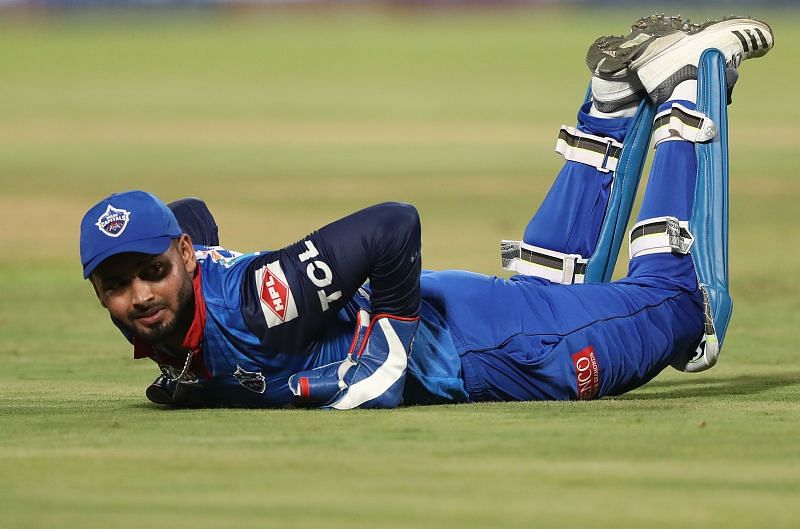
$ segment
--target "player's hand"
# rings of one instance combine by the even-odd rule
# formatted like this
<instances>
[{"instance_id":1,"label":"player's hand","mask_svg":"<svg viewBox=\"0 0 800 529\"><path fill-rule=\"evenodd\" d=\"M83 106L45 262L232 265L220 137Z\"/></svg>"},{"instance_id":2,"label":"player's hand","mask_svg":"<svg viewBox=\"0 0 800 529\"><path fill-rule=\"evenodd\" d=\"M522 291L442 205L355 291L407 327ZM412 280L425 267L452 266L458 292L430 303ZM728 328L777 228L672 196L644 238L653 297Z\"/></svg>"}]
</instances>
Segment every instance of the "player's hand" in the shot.
<instances>
[{"instance_id":1,"label":"player's hand","mask_svg":"<svg viewBox=\"0 0 800 529\"><path fill-rule=\"evenodd\" d=\"M418 324L418 317L408 318L385 314L378 315L371 319L366 311L360 311L357 329L348 355L345 360L295 374L289 380L289 387L301 403L320 405L324 408L337 409L370 408L394 408L401 404L409 353Z\"/></svg>"},{"instance_id":2,"label":"player's hand","mask_svg":"<svg viewBox=\"0 0 800 529\"><path fill-rule=\"evenodd\" d=\"M172 408L194 408L203 407L209 405L203 393L201 384L196 380L190 383L185 383L177 382L173 377L172 372L165 368L162 368L162 374L157 377L147 388L145 393L147 398L155 404Z\"/></svg>"},{"instance_id":3,"label":"player's hand","mask_svg":"<svg viewBox=\"0 0 800 529\"><path fill-rule=\"evenodd\" d=\"M345 380L350 369L358 365L353 355L359 350L365 338L370 319L369 313L363 309L358 312L356 317L357 321L355 332L346 358L342 361L329 364L309 370L302 371L291 376L288 382L289 388L296 397L300 405L310 405L323 406L336 400L349 384Z\"/></svg>"},{"instance_id":4,"label":"player's hand","mask_svg":"<svg viewBox=\"0 0 800 529\"><path fill-rule=\"evenodd\" d=\"M350 356L356 363L355 367L348 370L344 376L342 381L346 386L338 397L325 407L335 409L372 408L393 408L401 405L409 354L419 321L417 317L402 317L385 314L381 314L373 317L365 332L360 345Z\"/></svg>"},{"instance_id":5,"label":"player's hand","mask_svg":"<svg viewBox=\"0 0 800 529\"><path fill-rule=\"evenodd\" d=\"M322 406L333 401L348 387L344 379L350 369L357 365L350 355L344 360L294 374L289 379L288 383L292 392L297 398L300 405Z\"/></svg>"}]
</instances>

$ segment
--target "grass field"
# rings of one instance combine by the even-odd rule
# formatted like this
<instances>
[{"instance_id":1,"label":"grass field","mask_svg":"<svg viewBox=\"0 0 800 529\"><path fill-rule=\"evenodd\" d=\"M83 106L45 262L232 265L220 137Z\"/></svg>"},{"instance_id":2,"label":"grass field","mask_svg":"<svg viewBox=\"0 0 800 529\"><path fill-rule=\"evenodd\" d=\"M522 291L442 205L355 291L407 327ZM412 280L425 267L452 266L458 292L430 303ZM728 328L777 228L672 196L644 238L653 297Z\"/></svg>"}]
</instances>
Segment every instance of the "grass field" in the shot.
<instances>
[{"instance_id":1,"label":"grass field","mask_svg":"<svg viewBox=\"0 0 800 529\"><path fill-rule=\"evenodd\" d=\"M778 46L766 59L745 63L731 112L731 280L736 309L719 366L695 376L670 371L625 397L589 402L467 405L344 413L228 410L162 411L148 404L142 392L157 372L150 362L135 362L80 275L77 226L86 207L112 191L142 187L170 200L190 194L205 197L217 215L225 244L243 250L277 247L342 214L377 201L404 200L417 204L423 219L425 267L498 272L497 241L518 236L561 163L553 148L559 124L572 122L588 78L582 62L586 45L600 33L621 33L639 13L583 13L555 10L425 17L358 13L307 16L238 14L213 18L176 16L124 22L99 18L0 21L0 412L0 528L330 528L531 528L800 527L800 493L800 288L797 283L800 119L796 98L800 13L751 11L773 23Z\"/></svg>"}]
</instances>

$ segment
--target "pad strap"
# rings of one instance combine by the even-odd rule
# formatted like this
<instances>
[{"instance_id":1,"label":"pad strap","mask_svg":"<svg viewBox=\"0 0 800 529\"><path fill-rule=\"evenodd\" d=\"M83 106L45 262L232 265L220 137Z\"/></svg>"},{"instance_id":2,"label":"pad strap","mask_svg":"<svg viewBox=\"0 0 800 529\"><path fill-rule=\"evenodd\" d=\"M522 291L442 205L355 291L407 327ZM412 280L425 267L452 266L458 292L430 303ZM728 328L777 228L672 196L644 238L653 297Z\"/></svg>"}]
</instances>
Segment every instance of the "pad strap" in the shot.
<instances>
[{"instance_id":1,"label":"pad strap","mask_svg":"<svg viewBox=\"0 0 800 529\"><path fill-rule=\"evenodd\" d=\"M717 126L709 117L702 113L685 107L677 103L673 103L671 107L657 114L654 119L653 132L654 147L665 141L685 140L697 143L708 142L717 135Z\"/></svg>"},{"instance_id":2,"label":"pad strap","mask_svg":"<svg viewBox=\"0 0 800 529\"><path fill-rule=\"evenodd\" d=\"M576 128L563 125L560 130L555 150L567 160L574 161L595 167L602 172L608 172L615 171L624 145L614 139L585 133Z\"/></svg>"},{"instance_id":3,"label":"pad strap","mask_svg":"<svg viewBox=\"0 0 800 529\"><path fill-rule=\"evenodd\" d=\"M630 232L630 245L629 249L631 259L639 256L657 253L667 253L688 254L694 240L693 236L688 229L688 221L679 221L674 217L661 217L644 220L636 224Z\"/></svg>"},{"instance_id":4,"label":"pad strap","mask_svg":"<svg viewBox=\"0 0 800 529\"><path fill-rule=\"evenodd\" d=\"M501 240L501 261L504 269L526 275L544 278L554 283L567 284L584 283L587 260L576 254L567 254L546 249L527 244L521 241Z\"/></svg>"}]
</instances>

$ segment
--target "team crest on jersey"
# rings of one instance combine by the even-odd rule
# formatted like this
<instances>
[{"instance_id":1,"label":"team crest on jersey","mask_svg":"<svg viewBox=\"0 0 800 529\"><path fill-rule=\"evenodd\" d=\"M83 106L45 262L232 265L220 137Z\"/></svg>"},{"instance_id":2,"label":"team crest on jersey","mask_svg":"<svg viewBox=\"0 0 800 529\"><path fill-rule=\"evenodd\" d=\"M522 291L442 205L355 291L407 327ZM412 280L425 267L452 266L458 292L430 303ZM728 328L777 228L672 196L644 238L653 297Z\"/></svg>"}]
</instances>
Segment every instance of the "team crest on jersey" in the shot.
<instances>
[{"instance_id":1,"label":"team crest on jersey","mask_svg":"<svg viewBox=\"0 0 800 529\"><path fill-rule=\"evenodd\" d=\"M121 235L127 226L131 214L127 210L115 208L109 204L106 210L98 219L96 223L101 232L110 237L117 237Z\"/></svg>"},{"instance_id":2,"label":"team crest on jersey","mask_svg":"<svg viewBox=\"0 0 800 529\"><path fill-rule=\"evenodd\" d=\"M200 249L195 249L196 258L201 261L208 260L225 265L229 265L234 259L243 255L242 253L227 249L220 246L207 246Z\"/></svg>"},{"instance_id":3,"label":"team crest on jersey","mask_svg":"<svg viewBox=\"0 0 800 529\"><path fill-rule=\"evenodd\" d=\"M266 383L265 378L262 373L258 371L254 372L250 372L243 370L237 363L237 368L233 375L242 386L256 393L263 394L266 390Z\"/></svg>"},{"instance_id":4,"label":"team crest on jersey","mask_svg":"<svg viewBox=\"0 0 800 529\"><path fill-rule=\"evenodd\" d=\"M278 261L274 261L255 271L254 277L263 315L269 328L285 323L298 317L298 311L292 293L285 275Z\"/></svg>"}]
</instances>

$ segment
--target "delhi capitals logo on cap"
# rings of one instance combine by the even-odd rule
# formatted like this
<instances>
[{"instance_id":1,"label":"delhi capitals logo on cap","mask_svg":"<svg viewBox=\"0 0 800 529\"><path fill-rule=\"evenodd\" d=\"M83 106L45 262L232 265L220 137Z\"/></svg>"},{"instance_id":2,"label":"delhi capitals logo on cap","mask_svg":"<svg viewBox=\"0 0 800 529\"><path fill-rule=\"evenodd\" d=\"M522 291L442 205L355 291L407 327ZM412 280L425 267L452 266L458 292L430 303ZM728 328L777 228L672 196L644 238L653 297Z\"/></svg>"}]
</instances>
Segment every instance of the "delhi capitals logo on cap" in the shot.
<instances>
[{"instance_id":1,"label":"delhi capitals logo on cap","mask_svg":"<svg viewBox=\"0 0 800 529\"><path fill-rule=\"evenodd\" d=\"M123 209L115 208L109 204L106 210L98 219L96 223L101 232L110 237L117 237L121 235L127 226L131 213Z\"/></svg>"}]
</instances>

